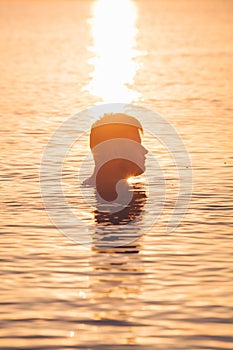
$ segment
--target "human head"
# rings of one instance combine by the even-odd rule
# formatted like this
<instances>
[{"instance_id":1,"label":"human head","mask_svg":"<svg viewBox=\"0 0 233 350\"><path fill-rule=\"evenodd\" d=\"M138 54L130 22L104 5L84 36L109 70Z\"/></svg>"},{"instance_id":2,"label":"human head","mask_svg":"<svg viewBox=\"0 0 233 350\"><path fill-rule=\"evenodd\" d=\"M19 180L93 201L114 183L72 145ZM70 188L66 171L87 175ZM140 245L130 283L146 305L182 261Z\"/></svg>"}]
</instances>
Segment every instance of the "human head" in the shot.
<instances>
[{"instance_id":1,"label":"human head","mask_svg":"<svg viewBox=\"0 0 233 350\"><path fill-rule=\"evenodd\" d=\"M91 148L95 164L95 169L93 175L86 182L86 184L96 186L97 177L101 186L114 184L121 179L125 179L142 174L145 170L145 156L147 151L141 144L141 137L143 130L141 123L135 118L126 114L120 113L109 113L111 114L106 114L92 125L90 136L90 148ZM105 163L104 159L108 159Z\"/></svg>"}]
</instances>

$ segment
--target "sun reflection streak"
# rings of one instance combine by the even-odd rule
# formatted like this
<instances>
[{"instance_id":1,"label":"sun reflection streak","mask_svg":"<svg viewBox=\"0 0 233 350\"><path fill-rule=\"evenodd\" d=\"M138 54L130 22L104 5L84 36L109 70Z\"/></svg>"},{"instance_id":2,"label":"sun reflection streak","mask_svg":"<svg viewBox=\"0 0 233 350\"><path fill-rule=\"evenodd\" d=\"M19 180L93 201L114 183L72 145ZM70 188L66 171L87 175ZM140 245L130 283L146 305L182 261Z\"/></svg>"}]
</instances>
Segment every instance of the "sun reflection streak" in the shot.
<instances>
[{"instance_id":1,"label":"sun reflection streak","mask_svg":"<svg viewBox=\"0 0 233 350\"><path fill-rule=\"evenodd\" d=\"M91 94L99 97L104 102L131 102L138 99L139 93L135 91L129 86L134 84L134 77L138 67L138 63L136 60L138 53L136 49L136 33L137 35L136 23L137 15L135 6L131 0L96 0L93 6L93 18L91 19L93 42L93 46L90 48L96 56L88 62L94 66L94 70L91 75L92 79L86 88Z\"/></svg>"}]
</instances>

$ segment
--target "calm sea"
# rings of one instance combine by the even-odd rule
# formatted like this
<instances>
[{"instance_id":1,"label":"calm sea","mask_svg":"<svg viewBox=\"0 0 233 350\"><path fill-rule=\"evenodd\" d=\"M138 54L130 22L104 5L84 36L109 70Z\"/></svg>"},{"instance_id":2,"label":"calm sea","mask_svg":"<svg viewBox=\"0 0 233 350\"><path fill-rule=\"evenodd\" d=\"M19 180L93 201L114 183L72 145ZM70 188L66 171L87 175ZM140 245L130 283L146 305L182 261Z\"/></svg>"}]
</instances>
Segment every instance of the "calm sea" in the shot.
<instances>
[{"instance_id":1,"label":"calm sea","mask_svg":"<svg viewBox=\"0 0 233 350\"><path fill-rule=\"evenodd\" d=\"M163 1L95 0L4 1L0 0L0 76L1 204L0 272L1 276L0 299L0 349L56 350L63 349L103 349L177 350L188 349L215 350L232 349L232 304L233 300L232 249L233 213L232 200L233 80L233 2L229 0L167 0ZM157 145L157 159L164 171L168 186L168 197L163 216L130 249L102 251L94 248L88 249L69 239L55 227L46 214L40 193L39 174L42 153L51 135L61 123L71 115L102 102L127 102L146 107L162 115L177 131L184 141L192 162L193 172L193 195L189 210L181 224L174 232L167 234L164 228L174 199L172 187L176 185L177 176L163 148ZM69 203L75 208L81 199L77 186L76 172L88 150L88 129L87 134L71 152L64 171L65 192ZM96 225L94 218L95 209L86 203L77 214ZM150 149L154 140L145 132L144 142ZM152 214L145 208L141 214L150 220ZM150 125L155 127L153 117Z\"/></svg>"}]
</instances>

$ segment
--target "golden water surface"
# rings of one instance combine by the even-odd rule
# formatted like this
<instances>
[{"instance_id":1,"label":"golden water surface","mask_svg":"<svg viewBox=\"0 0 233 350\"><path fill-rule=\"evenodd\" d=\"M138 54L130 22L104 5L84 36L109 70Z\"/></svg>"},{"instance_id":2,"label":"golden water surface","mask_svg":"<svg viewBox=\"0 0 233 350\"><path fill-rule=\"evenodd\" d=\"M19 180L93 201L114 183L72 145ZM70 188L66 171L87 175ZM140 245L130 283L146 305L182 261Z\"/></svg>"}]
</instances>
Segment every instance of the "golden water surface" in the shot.
<instances>
[{"instance_id":1,"label":"golden water surface","mask_svg":"<svg viewBox=\"0 0 233 350\"><path fill-rule=\"evenodd\" d=\"M1 151L0 157L1 203L0 271L1 275L0 300L0 349L102 349L130 349L155 350L208 349L215 350L232 349L232 291L233 287L232 264L232 245L233 215L232 198L233 188L232 179L233 47L233 2L229 0L168 0L162 1L98 0L94 1L66 0L15 0L7 1L0 0L0 129ZM42 153L50 136L68 116L101 102L123 102L136 103L160 113L178 132L184 141L193 164L193 195L189 210L178 229L170 234L164 230L169 210L174 201L172 189L164 213L151 230L147 232L127 251L112 250L106 252L86 248L70 240L53 226L47 215L40 195L39 172ZM65 190L68 200L74 207L81 200L75 191L76 181L73 170L79 167L87 151L87 135L72 153L64 171ZM164 170L169 189L176 183L176 175L163 149L158 146L157 159ZM80 215L93 222L93 212L86 203ZM144 142L148 148L152 147L153 140L145 133ZM150 219L150 212L143 212L146 216Z\"/></svg>"}]
</instances>

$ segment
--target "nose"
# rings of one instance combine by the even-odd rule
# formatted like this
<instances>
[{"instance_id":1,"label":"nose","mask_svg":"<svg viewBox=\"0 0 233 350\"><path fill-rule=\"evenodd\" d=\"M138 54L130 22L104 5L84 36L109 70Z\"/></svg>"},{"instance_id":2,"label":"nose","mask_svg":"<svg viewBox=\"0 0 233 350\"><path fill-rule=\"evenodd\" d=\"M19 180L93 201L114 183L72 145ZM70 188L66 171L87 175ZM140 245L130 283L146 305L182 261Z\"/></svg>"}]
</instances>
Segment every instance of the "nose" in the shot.
<instances>
[{"instance_id":1,"label":"nose","mask_svg":"<svg viewBox=\"0 0 233 350\"><path fill-rule=\"evenodd\" d=\"M143 149L144 155L148 154L149 151L143 146Z\"/></svg>"}]
</instances>

